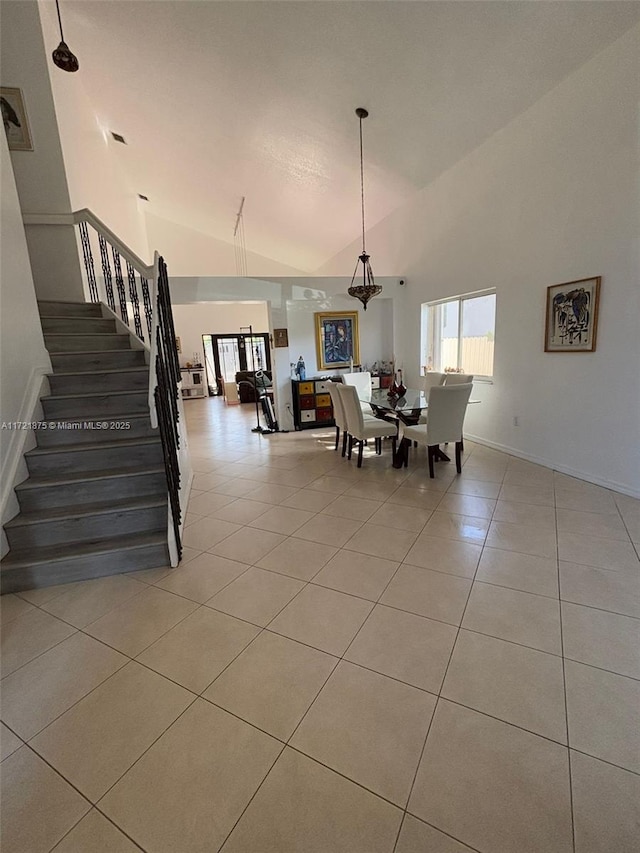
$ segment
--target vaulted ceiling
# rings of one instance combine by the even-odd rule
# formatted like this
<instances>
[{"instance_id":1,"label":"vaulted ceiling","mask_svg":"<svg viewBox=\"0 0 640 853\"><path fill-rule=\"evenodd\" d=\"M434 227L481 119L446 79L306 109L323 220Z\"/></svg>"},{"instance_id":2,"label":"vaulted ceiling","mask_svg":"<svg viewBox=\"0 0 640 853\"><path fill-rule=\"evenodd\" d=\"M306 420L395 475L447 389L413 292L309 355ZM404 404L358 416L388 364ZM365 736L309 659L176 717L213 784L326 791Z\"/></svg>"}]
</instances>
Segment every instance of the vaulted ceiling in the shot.
<instances>
[{"instance_id":1,"label":"vaulted ceiling","mask_svg":"<svg viewBox=\"0 0 640 853\"><path fill-rule=\"evenodd\" d=\"M360 219L357 105L370 109L364 125L367 226L375 224L534 103L580 65L624 33L640 18L640 4L633 2L405 2L401 0L270 2L171 0L63 0L65 37L81 61L82 82L101 124L124 135L128 143L117 150L132 190L150 196L149 212L231 242L236 212L244 195L247 249L301 269L314 271L358 236Z\"/></svg>"}]
</instances>

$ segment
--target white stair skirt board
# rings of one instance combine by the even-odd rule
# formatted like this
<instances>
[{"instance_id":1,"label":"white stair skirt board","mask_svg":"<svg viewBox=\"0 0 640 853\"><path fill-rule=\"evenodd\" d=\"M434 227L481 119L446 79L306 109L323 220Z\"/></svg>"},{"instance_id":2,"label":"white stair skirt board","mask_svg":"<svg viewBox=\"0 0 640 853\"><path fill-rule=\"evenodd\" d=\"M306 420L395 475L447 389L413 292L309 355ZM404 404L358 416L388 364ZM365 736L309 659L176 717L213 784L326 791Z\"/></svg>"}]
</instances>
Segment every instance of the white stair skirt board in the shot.
<instances>
[{"instance_id":1,"label":"white stair skirt board","mask_svg":"<svg viewBox=\"0 0 640 853\"><path fill-rule=\"evenodd\" d=\"M24 459L24 452L36 446L35 430L31 429L3 430L4 460L0 473L0 516L2 526L20 511L14 491L14 487L29 476ZM33 423L44 420L39 397L48 391L47 374L51 372L51 364L33 368L27 380L19 412L18 423ZM8 543L3 529L0 557L8 553Z\"/></svg>"}]
</instances>

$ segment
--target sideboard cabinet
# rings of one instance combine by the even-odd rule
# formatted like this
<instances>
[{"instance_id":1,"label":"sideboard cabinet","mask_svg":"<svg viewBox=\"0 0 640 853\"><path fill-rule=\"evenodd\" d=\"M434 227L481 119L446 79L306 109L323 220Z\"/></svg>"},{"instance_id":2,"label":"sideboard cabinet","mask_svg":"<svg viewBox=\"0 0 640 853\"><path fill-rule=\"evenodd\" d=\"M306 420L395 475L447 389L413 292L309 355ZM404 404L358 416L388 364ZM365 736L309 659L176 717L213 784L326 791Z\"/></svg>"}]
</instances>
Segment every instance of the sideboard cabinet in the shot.
<instances>
[{"instance_id":1,"label":"sideboard cabinet","mask_svg":"<svg viewBox=\"0 0 640 853\"><path fill-rule=\"evenodd\" d=\"M293 416L295 429L299 430L323 426L335 426L332 404L329 390L330 380L312 378L303 380L292 380Z\"/></svg>"}]
</instances>

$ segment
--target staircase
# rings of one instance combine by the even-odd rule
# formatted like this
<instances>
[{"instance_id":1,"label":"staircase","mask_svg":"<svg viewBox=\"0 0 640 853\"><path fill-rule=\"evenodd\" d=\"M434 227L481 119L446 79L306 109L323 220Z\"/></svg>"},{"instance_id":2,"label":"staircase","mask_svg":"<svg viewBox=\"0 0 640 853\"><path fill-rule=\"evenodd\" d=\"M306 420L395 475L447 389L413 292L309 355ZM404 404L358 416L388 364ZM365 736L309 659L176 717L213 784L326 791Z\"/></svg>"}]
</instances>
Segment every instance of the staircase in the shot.
<instances>
[{"instance_id":1,"label":"staircase","mask_svg":"<svg viewBox=\"0 0 640 853\"><path fill-rule=\"evenodd\" d=\"M117 332L115 320L103 317L100 303L38 302L44 338L53 366L49 395L41 398L45 422L56 427L36 430L37 447L24 454L30 477L15 488L21 511L4 527L11 549L0 565L1 592L5 593L170 564L167 546L167 485L160 436L150 425L148 397L149 370L143 349L131 348L132 336Z\"/></svg>"}]
</instances>

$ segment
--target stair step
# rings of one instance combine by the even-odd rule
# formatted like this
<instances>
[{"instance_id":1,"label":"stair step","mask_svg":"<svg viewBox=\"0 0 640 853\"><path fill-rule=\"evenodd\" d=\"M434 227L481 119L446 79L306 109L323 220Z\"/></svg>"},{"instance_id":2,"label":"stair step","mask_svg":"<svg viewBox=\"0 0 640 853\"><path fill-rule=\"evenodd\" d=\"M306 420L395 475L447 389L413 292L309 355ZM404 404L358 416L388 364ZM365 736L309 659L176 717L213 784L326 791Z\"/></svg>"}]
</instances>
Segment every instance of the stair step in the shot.
<instances>
[{"instance_id":1,"label":"stair step","mask_svg":"<svg viewBox=\"0 0 640 853\"><path fill-rule=\"evenodd\" d=\"M95 370L114 369L125 367L146 366L145 351L141 349L137 350L128 350L97 351L90 348L84 351L50 352L51 361L55 373L73 371L90 373Z\"/></svg>"},{"instance_id":2,"label":"stair step","mask_svg":"<svg viewBox=\"0 0 640 853\"><path fill-rule=\"evenodd\" d=\"M112 466L123 467L132 462L137 465L158 464L163 461L161 439L157 436L113 441L107 440L91 444L85 443L47 447L37 447L25 453L25 459L30 475L34 477L45 477L55 475L63 476L68 473L103 470ZM105 438L109 438L109 433L99 430Z\"/></svg>"},{"instance_id":3,"label":"stair step","mask_svg":"<svg viewBox=\"0 0 640 853\"><path fill-rule=\"evenodd\" d=\"M170 565L166 539L166 531L161 532L110 537L86 542L11 551L0 564L0 581L2 594L133 571Z\"/></svg>"},{"instance_id":4,"label":"stair step","mask_svg":"<svg viewBox=\"0 0 640 853\"><path fill-rule=\"evenodd\" d=\"M38 302L38 308L41 318L52 316L59 316L102 317L102 308L100 303L76 302L68 302L43 300Z\"/></svg>"},{"instance_id":5,"label":"stair step","mask_svg":"<svg viewBox=\"0 0 640 853\"><path fill-rule=\"evenodd\" d=\"M36 430L36 439L38 447L45 448L65 445L88 444L99 443L105 440L105 431L85 427L87 420L93 423L93 419L73 419L66 418L56 421L54 429ZM109 414L108 419L109 424L119 425L128 424L128 428L120 427L108 430L108 439L115 441L146 437L158 437L159 433L157 429L152 428L148 411L144 413L123 413Z\"/></svg>"},{"instance_id":6,"label":"stair step","mask_svg":"<svg viewBox=\"0 0 640 853\"><path fill-rule=\"evenodd\" d=\"M128 334L106 333L84 334L62 333L44 333L45 346L49 352L66 352L94 350L124 350L130 348L130 339Z\"/></svg>"},{"instance_id":7,"label":"stair step","mask_svg":"<svg viewBox=\"0 0 640 853\"><path fill-rule=\"evenodd\" d=\"M78 502L95 503L126 498L166 494L167 487L164 465L153 464L147 465L116 467L96 471L45 477L31 477L15 487L15 491L22 512L28 512L55 507L75 506Z\"/></svg>"},{"instance_id":8,"label":"stair step","mask_svg":"<svg viewBox=\"0 0 640 853\"><path fill-rule=\"evenodd\" d=\"M167 496L126 499L92 505L84 504L60 509L21 513L4 526L11 550L16 550L68 543L76 543L106 538L115 534L124 535L147 532L166 531L167 525Z\"/></svg>"},{"instance_id":9,"label":"stair step","mask_svg":"<svg viewBox=\"0 0 640 853\"><path fill-rule=\"evenodd\" d=\"M148 389L149 373L146 365L125 367L97 370L93 372L81 371L60 371L49 375L49 384L53 396L80 393L85 391L90 392Z\"/></svg>"},{"instance_id":10,"label":"stair step","mask_svg":"<svg viewBox=\"0 0 640 853\"><path fill-rule=\"evenodd\" d=\"M45 334L58 333L69 333L82 334L105 333L116 334L116 328L115 319L89 316L52 316L41 317L41 326Z\"/></svg>"},{"instance_id":11,"label":"stair step","mask_svg":"<svg viewBox=\"0 0 640 853\"><path fill-rule=\"evenodd\" d=\"M82 392L69 394L49 395L41 398L45 420L52 420L63 418L89 419L94 416L108 415L113 412L130 413L141 413L148 412L148 390L146 389L123 390L103 392Z\"/></svg>"}]
</instances>

